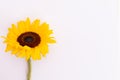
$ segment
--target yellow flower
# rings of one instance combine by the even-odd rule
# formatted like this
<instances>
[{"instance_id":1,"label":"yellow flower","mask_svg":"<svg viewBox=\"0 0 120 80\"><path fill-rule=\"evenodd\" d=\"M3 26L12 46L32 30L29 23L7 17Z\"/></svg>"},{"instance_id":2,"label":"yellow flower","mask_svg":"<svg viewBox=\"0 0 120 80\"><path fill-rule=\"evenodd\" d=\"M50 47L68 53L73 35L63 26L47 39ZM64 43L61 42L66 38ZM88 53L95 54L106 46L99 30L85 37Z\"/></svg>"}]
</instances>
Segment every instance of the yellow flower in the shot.
<instances>
[{"instance_id":1,"label":"yellow flower","mask_svg":"<svg viewBox=\"0 0 120 80\"><path fill-rule=\"evenodd\" d=\"M9 30L7 36L4 41L5 42L7 46L5 51L7 52L8 51L12 51L10 52L18 57L25 58L26 58L26 60L30 59L31 57L33 60L37 60L41 59L41 56L45 56L48 52L48 44L51 43L55 43L56 41L52 38L55 38L50 36L53 32L53 31L49 29L49 25L46 23L41 23L40 25L40 20L37 19L31 23L29 18L27 18L26 21L20 21L16 24L18 25L12 24L12 27L7 30Z\"/></svg>"}]
</instances>

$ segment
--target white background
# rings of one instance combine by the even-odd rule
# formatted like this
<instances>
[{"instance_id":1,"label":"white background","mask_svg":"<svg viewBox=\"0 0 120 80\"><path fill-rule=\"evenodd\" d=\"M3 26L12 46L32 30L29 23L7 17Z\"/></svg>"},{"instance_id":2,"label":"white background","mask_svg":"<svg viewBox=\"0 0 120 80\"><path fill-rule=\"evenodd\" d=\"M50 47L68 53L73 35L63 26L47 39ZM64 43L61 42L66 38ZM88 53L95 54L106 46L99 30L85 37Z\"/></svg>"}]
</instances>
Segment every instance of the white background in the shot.
<instances>
[{"instance_id":1,"label":"white background","mask_svg":"<svg viewBox=\"0 0 120 80\"><path fill-rule=\"evenodd\" d=\"M16 23L17 21L26 19L26 17L30 17L32 21L33 20L37 18L41 19L43 22L45 21L49 23L51 27L54 31L57 42L58 43L54 45L50 45L50 49L49 53L46 58L44 58L40 61L33 61L32 64L32 79L30 80L120 80L120 56L118 53L118 30L119 30L117 26L118 24L118 19L117 0L0 0L0 35L6 35L8 27L10 27L12 23ZM3 39L0 39L0 80L26 80L27 65L24 59L21 59L17 58L9 53L4 53L5 46L6 45L2 43Z\"/></svg>"}]
</instances>

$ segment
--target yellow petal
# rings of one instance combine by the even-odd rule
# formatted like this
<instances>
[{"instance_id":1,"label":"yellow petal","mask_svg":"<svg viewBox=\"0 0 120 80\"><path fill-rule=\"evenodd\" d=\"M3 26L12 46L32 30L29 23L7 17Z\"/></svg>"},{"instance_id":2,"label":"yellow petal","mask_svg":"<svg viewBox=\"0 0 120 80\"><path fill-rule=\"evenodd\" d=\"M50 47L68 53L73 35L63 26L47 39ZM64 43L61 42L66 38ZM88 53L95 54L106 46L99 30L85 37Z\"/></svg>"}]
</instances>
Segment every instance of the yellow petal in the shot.
<instances>
[{"instance_id":1,"label":"yellow petal","mask_svg":"<svg viewBox=\"0 0 120 80\"><path fill-rule=\"evenodd\" d=\"M29 31L30 24L30 20L31 19L27 18L25 24L25 30L28 31Z\"/></svg>"},{"instance_id":2,"label":"yellow petal","mask_svg":"<svg viewBox=\"0 0 120 80\"><path fill-rule=\"evenodd\" d=\"M46 55L48 52L48 45L47 44L45 45L40 48L41 52L42 55L45 56L46 56Z\"/></svg>"},{"instance_id":3,"label":"yellow petal","mask_svg":"<svg viewBox=\"0 0 120 80\"><path fill-rule=\"evenodd\" d=\"M26 52L26 60L29 60L31 56L31 52L32 51L28 50Z\"/></svg>"},{"instance_id":4,"label":"yellow petal","mask_svg":"<svg viewBox=\"0 0 120 80\"><path fill-rule=\"evenodd\" d=\"M35 32L39 32L39 28L38 30L40 24L40 20L36 19L38 20L36 20L32 23L32 27L33 27Z\"/></svg>"},{"instance_id":5,"label":"yellow petal","mask_svg":"<svg viewBox=\"0 0 120 80\"><path fill-rule=\"evenodd\" d=\"M6 47L5 52L7 52L11 50L11 46L10 45L6 45L8 46Z\"/></svg>"},{"instance_id":6,"label":"yellow petal","mask_svg":"<svg viewBox=\"0 0 120 80\"><path fill-rule=\"evenodd\" d=\"M30 19L28 18L27 17L26 22L27 26L30 26Z\"/></svg>"},{"instance_id":7,"label":"yellow petal","mask_svg":"<svg viewBox=\"0 0 120 80\"><path fill-rule=\"evenodd\" d=\"M32 59L35 60L40 60L41 58L40 51L41 50L36 47L31 54Z\"/></svg>"},{"instance_id":8,"label":"yellow petal","mask_svg":"<svg viewBox=\"0 0 120 80\"><path fill-rule=\"evenodd\" d=\"M21 58L25 57L26 53L26 51L25 50L21 50L17 55L16 53L17 57L21 57Z\"/></svg>"},{"instance_id":9,"label":"yellow petal","mask_svg":"<svg viewBox=\"0 0 120 80\"><path fill-rule=\"evenodd\" d=\"M18 30L16 26L17 25L12 24L12 29L14 34L17 35L19 34Z\"/></svg>"},{"instance_id":10,"label":"yellow petal","mask_svg":"<svg viewBox=\"0 0 120 80\"><path fill-rule=\"evenodd\" d=\"M0 36L0 38L6 39L6 37L4 36Z\"/></svg>"},{"instance_id":11,"label":"yellow petal","mask_svg":"<svg viewBox=\"0 0 120 80\"><path fill-rule=\"evenodd\" d=\"M55 43L57 42L53 39L50 38L46 41L49 43Z\"/></svg>"},{"instance_id":12,"label":"yellow petal","mask_svg":"<svg viewBox=\"0 0 120 80\"><path fill-rule=\"evenodd\" d=\"M49 24L45 23L44 23L40 25L40 30L43 32L45 32L49 30Z\"/></svg>"},{"instance_id":13,"label":"yellow petal","mask_svg":"<svg viewBox=\"0 0 120 80\"><path fill-rule=\"evenodd\" d=\"M25 31L25 25L24 21L20 21L19 23L18 21L18 29L20 33L26 32Z\"/></svg>"},{"instance_id":14,"label":"yellow petal","mask_svg":"<svg viewBox=\"0 0 120 80\"><path fill-rule=\"evenodd\" d=\"M17 54L18 52L18 48L17 50L16 48L12 50L12 54Z\"/></svg>"}]
</instances>

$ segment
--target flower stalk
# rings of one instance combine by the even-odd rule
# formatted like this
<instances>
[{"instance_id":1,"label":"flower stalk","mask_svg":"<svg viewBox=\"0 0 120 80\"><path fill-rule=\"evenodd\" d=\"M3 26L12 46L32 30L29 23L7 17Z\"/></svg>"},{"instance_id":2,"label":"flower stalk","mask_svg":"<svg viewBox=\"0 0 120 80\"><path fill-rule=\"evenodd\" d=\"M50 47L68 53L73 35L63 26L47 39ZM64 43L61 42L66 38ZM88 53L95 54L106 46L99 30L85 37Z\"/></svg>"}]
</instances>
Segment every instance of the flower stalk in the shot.
<instances>
[{"instance_id":1,"label":"flower stalk","mask_svg":"<svg viewBox=\"0 0 120 80\"><path fill-rule=\"evenodd\" d=\"M27 76L27 80L31 80L31 60L30 58L27 62L28 70Z\"/></svg>"}]
</instances>

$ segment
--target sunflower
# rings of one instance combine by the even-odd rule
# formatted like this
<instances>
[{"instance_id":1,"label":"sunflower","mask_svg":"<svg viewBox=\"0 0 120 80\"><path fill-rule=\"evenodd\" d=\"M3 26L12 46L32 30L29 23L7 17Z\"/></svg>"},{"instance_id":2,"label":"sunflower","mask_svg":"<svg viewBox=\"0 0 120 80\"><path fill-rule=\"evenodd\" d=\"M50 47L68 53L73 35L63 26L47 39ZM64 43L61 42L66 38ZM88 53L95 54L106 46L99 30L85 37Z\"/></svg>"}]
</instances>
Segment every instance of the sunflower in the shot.
<instances>
[{"instance_id":1,"label":"sunflower","mask_svg":"<svg viewBox=\"0 0 120 80\"><path fill-rule=\"evenodd\" d=\"M5 38L4 42L6 43L6 50L5 50L6 52L11 51L11 54L13 54L17 56L17 57L24 58L27 60L29 60L31 57L33 60L37 60L41 59L41 56L45 56L48 52L48 44L51 43L55 43L54 37L53 37L50 35L54 32L53 31L49 29L49 25L45 22L44 23L40 23L40 20L36 19L32 23L28 17L25 21L22 20L17 23L17 25L13 24L12 24L11 28L8 29L8 33L6 37Z\"/></svg>"}]
</instances>

